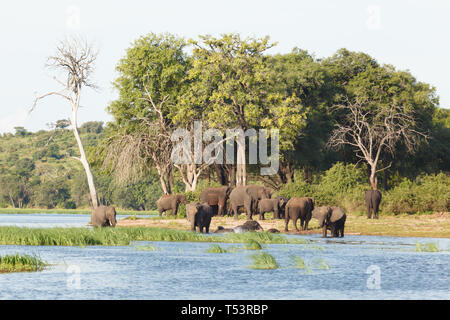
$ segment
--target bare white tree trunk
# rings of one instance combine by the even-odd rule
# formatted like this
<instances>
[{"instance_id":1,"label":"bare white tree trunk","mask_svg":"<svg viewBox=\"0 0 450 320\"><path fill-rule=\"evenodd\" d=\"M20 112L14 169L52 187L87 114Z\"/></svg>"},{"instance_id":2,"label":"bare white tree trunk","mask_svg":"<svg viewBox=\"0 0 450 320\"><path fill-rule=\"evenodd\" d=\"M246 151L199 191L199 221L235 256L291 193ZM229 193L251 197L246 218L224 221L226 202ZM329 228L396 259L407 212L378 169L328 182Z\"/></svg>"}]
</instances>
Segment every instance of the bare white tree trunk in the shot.
<instances>
[{"instance_id":1,"label":"bare white tree trunk","mask_svg":"<svg viewBox=\"0 0 450 320\"><path fill-rule=\"evenodd\" d=\"M62 91L57 91L49 92L41 96L36 98L30 112L34 110L38 101L52 95L58 96L67 100L71 106L72 116L71 124L73 132L77 142L80 153L80 157L73 157L81 162L86 173L93 209L98 208L98 200L93 177L77 128L77 114L80 102L81 90L84 87L96 88L95 84L90 82L90 78L97 55L90 45L80 39L72 38L62 42L57 46L55 55L49 57L47 67L51 67L63 72L67 78L63 81L59 80L55 77L54 78L62 87Z\"/></svg>"},{"instance_id":2,"label":"bare white tree trunk","mask_svg":"<svg viewBox=\"0 0 450 320\"><path fill-rule=\"evenodd\" d=\"M246 174L246 164L245 143L245 136L243 145L238 141L237 156L237 160L236 181L236 186L246 186L247 179Z\"/></svg>"},{"instance_id":3,"label":"bare white tree trunk","mask_svg":"<svg viewBox=\"0 0 450 320\"><path fill-rule=\"evenodd\" d=\"M72 105L72 129L77 142L80 154L80 158L77 158L82 164L86 174L92 205L94 209L98 207L98 200L95 186L93 176L84 149L77 127L77 115L79 100L78 96L76 100L76 105Z\"/></svg>"}]
</instances>

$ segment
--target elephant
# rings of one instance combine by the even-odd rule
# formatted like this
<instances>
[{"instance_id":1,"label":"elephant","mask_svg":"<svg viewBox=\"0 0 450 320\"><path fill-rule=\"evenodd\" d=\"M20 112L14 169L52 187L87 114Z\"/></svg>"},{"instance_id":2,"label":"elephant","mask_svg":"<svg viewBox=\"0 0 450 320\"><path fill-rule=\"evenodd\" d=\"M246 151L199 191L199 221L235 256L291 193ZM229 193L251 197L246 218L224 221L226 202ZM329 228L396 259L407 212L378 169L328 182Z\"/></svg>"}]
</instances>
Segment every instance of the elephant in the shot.
<instances>
[{"instance_id":1,"label":"elephant","mask_svg":"<svg viewBox=\"0 0 450 320\"><path fill-rule=\"evenodd\" d=\"M256 231L260 230L263 231L263 229L261 225L256 221L250 220L252 221L246 221L244 224L233 228L233 231L236 233L241 233L251 231Z\"/></svg>"},{"instance_id":2,"label":"elephant","mask_svg":"<svg viewBox=\"0 0 450 320\"><path fill-rule=\"evenodd\" d=\"M323 228L322 236L325 238L327 237L327 230L331 230L331 237L344 237L344 230L346 218L346 214L340 207L332 206L320 206L322 207L315 208L312 212L312 217L318 220L320 228Z\"/></svg>"},{"instance_id":3,"label":"elephant","mask_svg":"<svg viewBox=\"0 0 450 320\"><path fill-rule=\"evenodd\" d=\"M313 198L304 197L300 198L294 197L289 200L286 205L285 220L285 231L288 231L288 224L290 219L292 219L296 231L300 231L297 227L297 220L300 219L300 223L302 230L307 230L309 221L310 221L312 212L314 208L315 203Z\"/></svg>"},{"instance_id":4,"label":"elephant","mask_svg":"<svg viewBox=\"0 0 450 320\"><path fill-rule=\"evenodd\" d=\"M221 187L211 187L204 189L200 195L200 201L203 203L207 203L214 208L214 214L218 214L219 216L223 216L226 211L226 203L228 199L231 192L232 188L226 186Z\"/></svg>"},{"instance_id":5,"label":"elephant","mask_svg":"<svg viewBox=\"0 0 450 320\"><path fill-rule=\"evenodd\" d=\"M234 214L234 219L237 220L238 218L238 211L239 207L244 207L247 214L248 219L252 221L252 214L256 213L258 201L262 199L271 199L271 190L263 186L255 185L250 185L248 186L239 186L233 189L230 194L230 205L232 210Z\"/></svg>"},{"instance_id":6,"label":"elephant","mask_svg":"<svg viewBox=\"0 0 450 320\"><path fill-rule=\"evenodd\" d=\"M382 193L378 190L367 190L365 193L365 200L367 212L367 218L370 219L373 215L374 219L378 219L379 206L382 198Z\"/></svg>"},{"instance_id":7,"label":"elephant","mask_svg":"<svg viewBox=\"0 0 450 320\"><path fill-rule=\"evenodd\" d=\"M273 218L276 219L280 219L280 216L284 210L288 200L288 199L285 198L280 196L274 199L261 199L258 203L258 212L260 215L260 220L265 220L264 214L267 212L272 212L274 213Z\"/></svg>"},{"instance_id":8,"label":"elephant","mask_svg":"<svg viewBox=\"0 0 450 320\"><path fill-rule=\"evenodd\" d=\"M213 232L216 233L221 233L234 232L234 230L230 228L225 228L222 226L218 226L216 231Z\"/></svg>"},{"instance_id":9,"label":"elephant","mask_svg":"<svg viewBox=\"0 0 450 320\"><path fill-rule=\"evenodd\" d=\"M203 229L205 229L206 233L209 233L209 229L213 213L213 208L206 203L202 204L198 202L193 204L186 204L186 219L190 222L192 231L196 231L196 227L198 226L199 232L203 233Z\"/></svg>"},{"instance_id":10,"label":"elephant","mask_svg":"<svg viewBox=\"0 0 450 320\"><path fill-rule=\"evenodd\" d=\"M159 216L162 216L162 213L168 210L172 210L172 215L177 215L178 207L180 203L186 204L187 203L186 198L184 195L163 195L157 200L156 204L159 212Z\"/></svg>"},{"instance_id":11,"label":"elephant","mask_svg":"<svg viewBox=\"0 0 450 320\"><path fill-rule=\"evenodd\" d=\"M91 216L91 222L94 227L115 227L116 223L117 223L116 216L116 212L114 207L112 206L99 206L92 211Z\"/></svg>"}]
</instances>

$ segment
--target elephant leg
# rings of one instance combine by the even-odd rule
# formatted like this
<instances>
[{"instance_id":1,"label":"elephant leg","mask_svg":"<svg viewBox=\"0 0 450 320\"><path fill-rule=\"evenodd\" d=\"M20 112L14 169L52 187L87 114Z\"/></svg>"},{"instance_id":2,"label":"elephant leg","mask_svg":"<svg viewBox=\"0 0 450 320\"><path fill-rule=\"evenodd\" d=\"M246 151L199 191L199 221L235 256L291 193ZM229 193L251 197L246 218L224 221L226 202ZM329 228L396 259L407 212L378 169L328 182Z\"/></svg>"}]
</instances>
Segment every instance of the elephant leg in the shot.
<instances>
[{"instance_id":1,"label":"elephant leg","mask_svg":"<svg viewBox=\"0 0 450 320\"><path fill-rule=\"evenodd\" d=\"M158 209L159 213L159 216L162 217L162 213L165 211L161 208Z\"/></svg>"},{"instance_id":2,"label":"elephant leg","mask_svg":"<svg viewBox=\"0 0 450 320\"><path fill-rule=\"evenodd\" d=\"M273 211L273 219L279 219L279 213L278 209L275 208Z\"/></svg>"},{"instance_id":3,"label":"elephant leg","mask_svg":"<svg viewBox=\"0 0 450 320\"><path fill-rule=\"evenodd\" d=\"M248 204L244 207L246 208L246 212L247 218L248 220L252 220L252 207L251 203L249 206Z\"/></svg>"},{"instance_id":4,"label":"elephant leg","mask_svg":"<svg viewBox=\"0 0 450 320\"><path fill-rule=\"evenodd\" d=\"M297 224L298 218L293 218L293 223L296 230L298 233L299 230L297 226ZM301 225L301 222L300 223Z\"/></svg>"},{"instance_id":5,"label":"elephant leg","mask_svg":"<svg viewBox=\"0 0 450 320\"><path fill-rule=\"evenodd\" d=\"M327 226L324 224L322 232L322 237L325 238L327 237Z\"/></svg>"},{"instance_id":6,"label":"elephant leg","mask_svg":"<svg viewBox=\"0 0 450 320\"><path fill-rule=\"evenodd\" d=\"M379 207L379 203L377 204L375 204L374 209L374 218L377 219L378 219Z\"/></svg>"},{"instance_id":7,"label":"elephant leg","mask_svg":"<svg viewBox=\"0 0 450 320\"><path fill-rule=\"evenodd\" d=\"M238 207L236 206L232 206L232 210L234 214L234 220L238 220Z\"/></svg>"},{"instance_id":8,"label":"elephant leg","mask_svg":"<svg viewBox=\"0 0 450 320\"><path fill-rule=\"evenodd\" d=\"M287 232L288 231L289 217L286 213L285 220L285 231Z\"/></svg>"},{"instance_id":9,"label":"elephant leg","mask_svg":"<svg viewBox=\"0 0 450 320\"><path fill-rule=\"evenodd\" d=\"M264 212L260 212L260 219L258 220L265 220L264 214L266 214Z\"/></svg>"},{"instance_id":10,"label":"elephant leg","mask_svg":"<svg viewBox=\"0 0 450 320\"><path fill-rule=\"evenodd\" d=\"M218 205L218 216L222 217L224 215L223 210L224 210L224 206L222 205Z\"/></svg>"}]
</instances>

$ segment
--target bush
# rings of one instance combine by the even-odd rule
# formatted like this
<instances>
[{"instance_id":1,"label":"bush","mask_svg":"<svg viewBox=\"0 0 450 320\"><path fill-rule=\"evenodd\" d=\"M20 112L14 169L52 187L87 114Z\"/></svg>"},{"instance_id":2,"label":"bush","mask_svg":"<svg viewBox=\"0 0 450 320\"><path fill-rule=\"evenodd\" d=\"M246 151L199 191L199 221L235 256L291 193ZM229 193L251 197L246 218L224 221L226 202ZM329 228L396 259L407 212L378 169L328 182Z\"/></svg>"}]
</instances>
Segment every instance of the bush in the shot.
<instances>
[{"instance_id":1,"label":"bush","mask_svg":"<svg viewBox=\"0 0 450 320\"><path fill-rule=\"evenodd\" d=\"M295 182L286 184L277 194L290 198L295 197L302 197L306 196L315 198L316 206L331 205L339 206L348 211L355 211L364 210L364 191L368 189L366 167L364 166L358 167L352 164L345 164L338 162L323 174L315 177L313 183L308 183L301 178L297 178Z\"/></svg>"},{"instance_id":2,"label":"bush","mask_svg":"<svg viewBox=\"0 0 450 320\"><path fill-rule=\"evenodd\" d=\"M450 177L442 173L435 175L424 175L420 176L414 181L405 179L396 187L383 194L382 205L383 212L394 213L394 214L405 213L411 214L413 213L436 212L450 211Z\"/></svg>"}]
</instances>

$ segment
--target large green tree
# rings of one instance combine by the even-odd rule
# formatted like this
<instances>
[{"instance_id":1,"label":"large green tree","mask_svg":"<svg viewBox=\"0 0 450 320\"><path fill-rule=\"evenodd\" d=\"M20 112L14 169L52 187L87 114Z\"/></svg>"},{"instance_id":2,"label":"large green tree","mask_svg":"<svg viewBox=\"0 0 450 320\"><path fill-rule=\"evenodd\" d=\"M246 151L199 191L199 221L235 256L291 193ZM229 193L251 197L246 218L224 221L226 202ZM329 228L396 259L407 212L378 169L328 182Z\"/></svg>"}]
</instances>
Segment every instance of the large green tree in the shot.
<instances>
[{"instance_id":1,"label":"large green tree","mask_svg":"<svg viewBox=\"0 0 450 320\"><path fill-rule=\"evenodd\" d=\"M203 120L208 127L223 130L238 128L244 131L251 129L281 129L280 136L281 150L292 148L292 137L297 135L304 116L304 111L295 93L288 90L281 92L272 89L278 79L271 68L267 58L264 53L274 45L269 42L269 38L243 38L238 34L225 34L220 37L207 36L200 36L198 41L194 40L189 41L193 46L192 67L189 71L190 88L180 101L180 108L176 110L172 118L176 123L185 123L194 119ZM237 147L236 185L245 185L247 181L247 165L245 141L236 139Z\"/></svg>"},{"instance_id":2,"label":"large green tree","mask_svg":"<svg viewBox=\"0 0 450 320\"><path fill-rule=\"evenodd\" d=\"M173 127L168 115L170 110L176 106L178 98L185 89L185 77L189 63L184 48L186 44L184 40L173 35L167 34L158 35L151 33L136 40L126 53L125 57L121 59L116 68L119 76L113 83L120 96L108 106L108 111L113 115L114 120L108 127L107 153L104 165L122 182L135 182L141 179L151 168L156 167L164 193L171 193L172 165L170 158L172 147L170 137Z\"/></svg>"}]
</instances>

